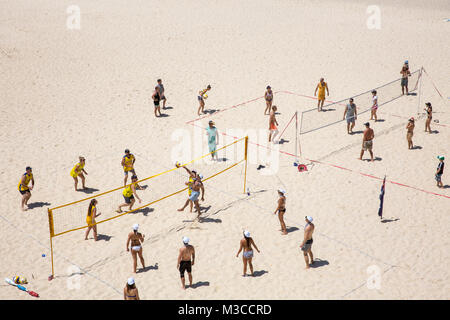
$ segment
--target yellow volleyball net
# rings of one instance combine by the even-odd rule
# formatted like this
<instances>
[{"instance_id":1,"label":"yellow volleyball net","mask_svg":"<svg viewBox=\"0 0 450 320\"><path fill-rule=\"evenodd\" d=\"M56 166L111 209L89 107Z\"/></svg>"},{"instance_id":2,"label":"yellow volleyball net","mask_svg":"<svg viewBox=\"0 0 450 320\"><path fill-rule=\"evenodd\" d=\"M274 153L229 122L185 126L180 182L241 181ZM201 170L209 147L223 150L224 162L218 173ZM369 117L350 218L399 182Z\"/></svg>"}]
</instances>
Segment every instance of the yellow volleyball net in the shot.
<instances>
[{"instance_id":1,"label":"yellow volleyball net","mask_svg":"<svg viewBox=\"0 0 450 320\"><path fill-rule=\"evenodd\" d=\"M110 190L76 201L61 205L48 209L52 271L52 278L54 275L53 250L53 238L75 231L88 228L86 218L90 201L95 198L101 207L101 216L96 218L95 224L104 223L134 212L145 211L154 204L176 195L188 189L185 183L190 175L181 167L175 166L171 169L158 173L136 181L141 188L137 193L142 200L141 204L136 200L133 210L119 212L118 206L125 203L123 192L126 187L123 186ZM243 193L246 189L247 158L248 144L248 137L243 137L216 150L218 161L211 161L212 151L180 165L185 166L203 176L202 181L204 183L218 176L239 165L243 165L241 172L243 179Z\"/></svg>"}]
</instances>

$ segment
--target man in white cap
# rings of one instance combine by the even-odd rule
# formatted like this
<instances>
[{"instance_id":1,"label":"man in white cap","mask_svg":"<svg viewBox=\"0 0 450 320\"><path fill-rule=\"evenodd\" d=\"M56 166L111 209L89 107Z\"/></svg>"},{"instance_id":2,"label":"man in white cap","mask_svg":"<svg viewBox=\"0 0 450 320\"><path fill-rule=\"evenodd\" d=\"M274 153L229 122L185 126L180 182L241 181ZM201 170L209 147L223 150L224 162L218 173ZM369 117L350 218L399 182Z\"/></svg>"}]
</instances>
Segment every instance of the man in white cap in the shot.
<instances>
[{"instance_id":1,"label":"man in white cap","mask_svg":"<svg viewBox=\"0 0 450 320\"><path fill-rule=\"evenodd\" d=\"M285 195L286 191L285 190L280 188L278 191L279 198L277 207L274 213L275 215L278 211L278 216L280 223L281 227L281 231L283 235L287 235L287 231L285 222L284 221L284 215L286 211L285 205L286 201L286 199Z\"/></svg>"},{"instance_id":2,"label":"man in white cap","mask_svg":"<svg viewBox=\"0 0 450 320\"><path fill-rule=\"evenodd\" d=\"M145 264L144 259L142 253L142 244L144 240L145 235L144 235L139 232L138 233L139 225L134 223L133 227L133 231L128 234L128 237L126 246L126 250L130 252L129 246L131 241L131 252L133 260L133 273L136 273L137 265L137 256L138 254L143 268L144 270L145 268Z\"/></svg>"},{"instance_id":3,"label":"man in white cap","mask_svg":"<svg viewBox=\"0 0 450 320\"><path fill-rule=\"evenodd\" d=\"M312 223L313 219L311 216L305 216L305 220L306 224L304 228L304 238L302 244L300 245L301 249L303 252L306 265L306 269L309 269L311 264L312 265L314 263L313 254L311 250L311 245L312 247L313 240L312 236L315 228L314 224ZM310 264L308 259L308 254L311 262Z\"/></svg>"},{"instance_id":4,"label":"man in white cap","mask_svg":"<svg viewBox=\"0 0 450 320\"><path fill-rule=\"evenodd\" d=\"M179 251L179 254L177 264L177 268L180 272L181 281L182 285L182 289L186 290L184 274L187 270L189 279L190 286L192 286L192 267L195 261L195 250L193 246L189 244L189 237L184 236L182 240L184 245Z\"/></svg>"}]
</instances>

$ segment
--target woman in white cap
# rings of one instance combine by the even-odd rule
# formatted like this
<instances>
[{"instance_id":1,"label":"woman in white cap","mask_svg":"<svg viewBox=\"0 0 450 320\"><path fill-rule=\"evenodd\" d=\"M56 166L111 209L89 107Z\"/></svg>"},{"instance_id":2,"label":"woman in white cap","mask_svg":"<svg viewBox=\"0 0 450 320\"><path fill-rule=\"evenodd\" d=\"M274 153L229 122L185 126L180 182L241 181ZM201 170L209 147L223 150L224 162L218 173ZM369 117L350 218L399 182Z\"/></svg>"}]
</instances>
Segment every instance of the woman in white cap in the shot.
<instances>
[{"instance_id":1,"label":"woman in white cap","mask_svg":"<svg viewBox=\"0 0 450 320\"><path fill-rule=\"evenodd\" d=\"M135 281L133 277L129 277L131 278L128 278L126 286L124 288L124 300L140 300L139 294L135 284Z\"/></svg>"},{"instance_id":2,"label":"woman in white cap","mask_svg":"<svg viewBox=\"0 0 450 320\"><path fill-rule=\"evenodd\" d=\"M278 189L278 196L279 194L278 204L276 209L274 213L275 215L278 211L278 215L281 227L281 231L283 235L287 235L287 231L285 222L284 221L284 215L286 211L285 205L286 201L286 199L285 195L286 191L282 189Z\"/></svg>"},{"instance_id":3,"label":"woman in white cap","mask_svg":"<svg viewBox=\"0 0 450 320\"><path fill-rule=\"evenodd\" d=\"M137 256L138 254L143 268L144 269L145 269L145 265L144 260L142 253L142 244L140 243L144 242L144 239L145 235L141 234L138 230L139 226L138 224L134 224L133 227L133 231L128 234L128 237L126 246L126 250L130 252L130 250L129 246L131 241L131 252L133 260L133 273L136 273L137 265Z\"/></svg>"},{"instance_id":4,"label":"woman in white cap","mask_svg":"<svg viewBox=\"0 0 450 320\"><path fill-rule=\"evenodd\" d=\"M250 236L250 232L246 230L242 233L244 234L244 238L240 240L240 247L238 252L237 253L236 257L238 257L241 251L243 250L243 276L245 277L246 276L247 266L248 262L250 269L252 277L254 275L252 262L253 254L252 245L260 254L260 252L253 240Z\"/></svg>"}]
</instances>

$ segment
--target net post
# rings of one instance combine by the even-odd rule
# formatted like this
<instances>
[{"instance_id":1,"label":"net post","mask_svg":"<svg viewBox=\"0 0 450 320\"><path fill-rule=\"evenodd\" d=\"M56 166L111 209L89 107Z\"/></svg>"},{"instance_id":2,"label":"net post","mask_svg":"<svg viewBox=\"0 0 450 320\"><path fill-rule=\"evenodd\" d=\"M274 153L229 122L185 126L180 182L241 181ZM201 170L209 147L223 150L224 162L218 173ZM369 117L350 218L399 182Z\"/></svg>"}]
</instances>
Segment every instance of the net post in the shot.
<instances>
[{"instance_id":1,"label":"net post","mask_svg":"<svg viewBox=\"0 0 450 320\"><path fill-rule=\"evenodd\" d=\"M248 134L245 138L245 165L244 182L244 186L243 193L246 193L246 177L247 173L248 151Z\"/></svg>"},{"instance_id":2,"label":"net post","mask_svg":"<svg viewBox=\"0 0 450 320\"><path fill-rule=\"evenodd\" d=\"M50 234L50 242L51 260L52 273L48 280L52 280L54 277L54 268L53 255L53 251L52 240L54 236L54 229L53 218L53 214L51 209L48 209L49 228Z\"/></svg>"}]
</instances>

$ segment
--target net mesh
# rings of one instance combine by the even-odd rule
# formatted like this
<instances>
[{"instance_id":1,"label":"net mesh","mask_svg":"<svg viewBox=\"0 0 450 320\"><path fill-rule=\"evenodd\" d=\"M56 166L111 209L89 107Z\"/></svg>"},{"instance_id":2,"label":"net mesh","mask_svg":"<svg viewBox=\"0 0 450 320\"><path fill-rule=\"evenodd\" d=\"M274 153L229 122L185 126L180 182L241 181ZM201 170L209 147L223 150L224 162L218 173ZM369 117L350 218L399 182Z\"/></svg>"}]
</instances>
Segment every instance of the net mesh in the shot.
<instances>
[{"instance_id":1,"label":"net mesh","mask_svg":"<svg viewBox=\"0 0 450 320\"><path fill-rule=\"evenodd\" d=\"M300 129L299 132L300 135L310 133L341 122L344 121L343 118L344 109L350 98L353 98L357 108L357 115L362 114L370 111L372 106L372 90L377 90L378 106L380 107L402 96L401 85L401 78L400 78L360 94L335 102L327 104L323 106L323 112L318 113L316 107L303 111L301 115ZM417 70L412 73L408 80L408 87L410 94L417 90L419 77L420 79L421 70Z\"/></svg>"},{"instance_id":2,"label":"net mesh","mask_svg":"<svg viewBox=\"0 0 450 320\"><path fill-rule=\"evenodd\" d=\"M176 169L175 164L172 169L167 170L142 179L138 178L138 185L142 187L142 190L136 190L138 196L143 200L140 204L137 198L132 210L125 206L122 213L117 212L119 205L125 203L123 194L124 186L111 190L74 202L66 204L49 209L49 215L50 230L52 237L60 235L87 227L86 217L90 201L94 198L98 201L98 211L102 213L96 220L96 224L112 220L132 212L141 212L145 213L150 211L149 206L158 202L187 190L185 183L189 180L189 175L186 170L181 167ZM195 171L203 176L202 181L206 184L208 180L244 162L246 158L245 151L245 138L241 138L223 147L217 149L217 154L220 161L211 161L211 153L200 156L193 160L183 164L188 168Z\"/></svg>"}]
</instances>

